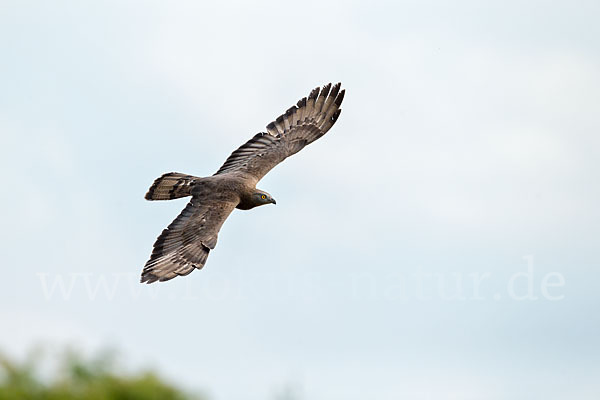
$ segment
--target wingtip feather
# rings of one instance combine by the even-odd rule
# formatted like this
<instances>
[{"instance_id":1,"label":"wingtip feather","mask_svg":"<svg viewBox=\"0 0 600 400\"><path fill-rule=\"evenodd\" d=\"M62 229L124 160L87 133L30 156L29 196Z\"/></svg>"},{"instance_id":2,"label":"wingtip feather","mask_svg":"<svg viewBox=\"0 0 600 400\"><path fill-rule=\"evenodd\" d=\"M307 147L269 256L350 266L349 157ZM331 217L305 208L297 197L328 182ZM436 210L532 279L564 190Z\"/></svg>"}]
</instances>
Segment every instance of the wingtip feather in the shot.
<instances>
[{"instance_id":1,"label":"wingtip feather","mask_svg":"<svg viewBox=\"0 0 600 400\"><path fill-rule=\"evenodd\" d=\"M335 103L338 107L341 106L343 100L345 95L345 89L342 89L335 99Z\"/></svg>"}]
</instances>

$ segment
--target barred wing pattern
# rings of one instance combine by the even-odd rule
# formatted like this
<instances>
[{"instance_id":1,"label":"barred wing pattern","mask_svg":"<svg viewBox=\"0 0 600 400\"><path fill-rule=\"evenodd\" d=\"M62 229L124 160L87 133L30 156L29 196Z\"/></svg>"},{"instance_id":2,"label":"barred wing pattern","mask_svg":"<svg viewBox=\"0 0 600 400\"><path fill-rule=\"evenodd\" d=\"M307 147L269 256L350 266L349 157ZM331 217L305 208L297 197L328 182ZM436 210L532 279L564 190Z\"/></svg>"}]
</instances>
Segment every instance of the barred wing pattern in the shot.
<instances>
[{"instance_id":1,"label":"barred wing pattern","mask_svg":"<svg viewBox=\"0 0 600 400\"><path fill-rule=\"evenodd\" d=\"M201 269L204 265L210 251L216 246L219 230L226 219L236 207L237 202L225 202L217 198L213 199L207 196L200 198L194 196L177 218L163 231L154 244L152 254L143 269L141 282L152 283L156 281L166 281L178 276L188 275L195 269Z\"/></svg>"},{"instance_id":2,"label":"barred wing pattern","mask_svg":"<svg viewBox=\"0 0 600 400\"><path fill-rule=\"evenodd\" d=\"M257 182L274 167L286 158L296 153L325 134L336 122L341 112L340 108L346 90L340 90L342 84L338 83L332 87L329 83L321 89L315 88L308 97L302 99L274 121L267 125L267 133L259 133L231 154L215 175L237 173L250 174Z\"/></svg>"}]
</instances>

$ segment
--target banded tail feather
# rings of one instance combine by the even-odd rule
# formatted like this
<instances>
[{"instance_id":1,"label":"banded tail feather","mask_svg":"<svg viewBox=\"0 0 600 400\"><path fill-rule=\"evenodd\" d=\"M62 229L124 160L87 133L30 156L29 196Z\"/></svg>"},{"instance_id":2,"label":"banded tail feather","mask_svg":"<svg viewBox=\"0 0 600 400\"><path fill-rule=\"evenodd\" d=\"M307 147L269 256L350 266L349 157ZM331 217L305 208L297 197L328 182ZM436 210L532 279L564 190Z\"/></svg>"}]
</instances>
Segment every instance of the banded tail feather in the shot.
<instances>
[{"instance_id":1,"label":"banded tail feather","mask_svg":"<svg viewBox=\"0 0 600 400\"><path fill-rule=\"evenodd\" d=\"M145 195L145 200L169 200L189 196L191 196L191 191L194 184L200 178L193 176L180 173L170 172L172 173L167 173L156 179Z\"/></svg>"}]
</instances>

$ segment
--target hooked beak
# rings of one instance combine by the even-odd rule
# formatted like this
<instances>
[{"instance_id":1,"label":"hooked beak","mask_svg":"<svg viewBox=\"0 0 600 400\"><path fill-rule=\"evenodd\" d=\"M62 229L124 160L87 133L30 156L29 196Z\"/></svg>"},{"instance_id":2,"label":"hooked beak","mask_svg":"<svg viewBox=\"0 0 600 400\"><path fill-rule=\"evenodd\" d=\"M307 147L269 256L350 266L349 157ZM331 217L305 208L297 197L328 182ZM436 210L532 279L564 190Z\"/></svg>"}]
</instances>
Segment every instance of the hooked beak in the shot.
<instances>
[{"instance_id":1,"label":"hooked beak","mask_svg":"<svg viewBox=\"0 0 600 400\"><path fill-rule=\"evenodd\" d=\"M271 202L272 204L276 204L276 200L272 198L271 197Z\"/></svg>"}]
</instances>

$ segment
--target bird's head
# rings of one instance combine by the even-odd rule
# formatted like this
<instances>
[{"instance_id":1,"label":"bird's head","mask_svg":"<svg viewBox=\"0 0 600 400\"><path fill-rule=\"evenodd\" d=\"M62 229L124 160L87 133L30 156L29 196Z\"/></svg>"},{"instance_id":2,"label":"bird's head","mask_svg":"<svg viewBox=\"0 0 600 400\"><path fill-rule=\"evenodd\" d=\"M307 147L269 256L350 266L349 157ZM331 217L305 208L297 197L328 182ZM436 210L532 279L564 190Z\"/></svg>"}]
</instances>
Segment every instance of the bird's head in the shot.
<instances>
[{"instance_id":1,"label":"bird's head","mask_svg":"<svg viewBox=\"0 0 600 400\"><path fill-rule=\"evenodd\" d=\"M276 204L275 200L271 195L266 192L259 190L257 190L253 195L253 199L256 205L258 206L273 203L271 204Z\"/></svg>"}]
</instances>

